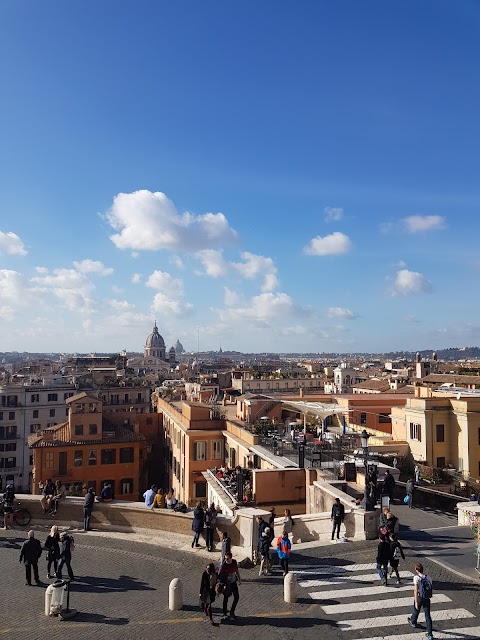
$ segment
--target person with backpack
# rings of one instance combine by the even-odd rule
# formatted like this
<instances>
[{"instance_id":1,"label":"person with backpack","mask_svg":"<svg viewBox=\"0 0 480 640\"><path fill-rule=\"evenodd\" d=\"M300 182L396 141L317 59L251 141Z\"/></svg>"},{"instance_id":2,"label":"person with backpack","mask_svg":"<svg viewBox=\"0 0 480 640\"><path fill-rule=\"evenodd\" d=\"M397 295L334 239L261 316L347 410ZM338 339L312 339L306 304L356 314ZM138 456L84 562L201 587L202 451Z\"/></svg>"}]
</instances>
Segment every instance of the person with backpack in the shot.
<instances>
[{"instance_id":1,"label":"person with backpack","mask_svg":"<svg viewBox=\"0 0 480 640\"><path fill-rule=\"evenodd\" d=\"M331 515L331 519L333 524L331 536L331 540L334 540L335 532L336 532L337 541L340 536L340 526L343 522L345 517L345 510L344 506L341 502L339 497L337 497L332 507Z\"/></svg>"},{"instance_id":2,"label":"person with backpack","mask_svg":"<svg viewBox=\"0 0 480 640\"><path fill-rule=\"evenodd\" d=\"M409 509L413 508L413 500L415 488L415 484L413 478L410 478L406 483L406 494L407 502Z\"/></svg>"},{"instance_id":3,"label":"person with backpack","mask_svg":"<svg viewBox=\"0 0 480 640\"><path fill-rule=\"evenodd\" d=\"M58 579L62 579L62 570L65 565L71 582L74 580L74 574L71 565L72 552L74 549L74 541L73 537L69 535L65 532L60 533L60 548L59 561L57 569L56 576Z\"/></svg>"},{"instance_id":4,"label":"person with backpack","mask_svg":"<svg viewBox=\"0 0 480 640\"><path fill-rule=\"evenodd\" d=\"M291 551L291 543L287 532L283 531L282 535L277 540L277 547L276 545L277 552L283 572L283 576L287 575L289 571L289 566L288 564Z\"/></svg>"},{"instance_id":5,"label":"person with backpack","mask_svg":"<svg viewBox=\"0 0 480 640\"><path fill-rule=\"evenodd\" d=\"M390 577L393 577L393 573L395 573L397 577L396 581L397 585L401 583L400 576L398 569L400 558L405 559L403 548L399 541L397 539L395 534L391 533L389 536L390 545L391 549L390 566Z\"/></svg>"},{"instance_id":6,"label":"person with backpack","mask_svg":"<svg viewBox=\"0 0 480 640\"><path fill-rule=\"evenodd\" d=\"M387 586L387 577L388 565L390 561L391 557L391 548L389 542L387 542L385 534L380 534L379 538L380 540L377 551L376 566L376 570L384 586Z\"/></svg>"},{"instance_id":7,"label":"person with backpack","mask_svg":"<svg viewBox=\"0 0 480 640\"><path fill-rule=\"evenodd\" d=\"M415 566L415 574L413 578L414 590L414 601L411 615L407 619L409 623L413 628L417 628L417 622L420 611L423 605L427 633L426 640L433 640L432 622L430 608L431 599L433 594L433 587L431 578L426 573L422 564L418 562Z\"/></svg>"},{"instance_id":8,"label":"person with backpack","mask_svg":"<svg viewBox=\"0 0 480 640\"><path fill-rule=\"evenodd\" d=\"M15 495L13 485L8 484L5 491L3 496L4 518L4 529L10 529L12 525L13 519L13 511L14 507Z\"/></svg>"}]
</instances>

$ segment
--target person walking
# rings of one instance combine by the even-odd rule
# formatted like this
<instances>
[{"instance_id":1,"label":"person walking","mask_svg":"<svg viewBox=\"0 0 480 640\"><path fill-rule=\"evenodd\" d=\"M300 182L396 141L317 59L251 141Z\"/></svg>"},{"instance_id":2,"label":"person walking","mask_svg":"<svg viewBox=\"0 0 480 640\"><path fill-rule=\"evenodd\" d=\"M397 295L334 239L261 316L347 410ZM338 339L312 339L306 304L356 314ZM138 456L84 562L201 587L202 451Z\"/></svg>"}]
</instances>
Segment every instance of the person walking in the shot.
<instances>
[{"instance_id":1,"label":"person walking","mask_svg":"<svg viewBox=\"0 0 480 640\"><path fill-rule=\"evenodd\" d=\"M223 617L225 618L236 619L235 610L239 600L239 594L238 587L241 583L237 561L233 559L231 552L227 552L225 556L225 560L222 564L219 571L219 581L225 584L223 603ZM231 595L233 595L233 602L228 615L228 600Z\"/></svg>"},{"instance_id":2,"label":"person walking","mask_svg":"<svg viewBox=\"0 0 480 640\"><path fill-rule=\"evenodd\" d=\"M395 534L391 533L389 536L389 541L391 549L390 564L390 577L393 577L393 573L395 573L397 578L396 581L397 584L401 584L400 575L398 569L400 558L405 560L405 556L402 545L400 543L397 539Z\"/></svg>"},{"instance_id":3,"label":"person walking","mask_svg":"<svg viewBox=\"0 0 480 640\"><path fill-rule=\"evenodd\" d=\"M212 614L212 604L215 600L216 591L215 589L218 579L218 575L213 563L209 563L202 575L200 587L200 597L205 615L209 617L210 623L214 626L214 622Z\"/></svg>"},{"instance_id":4,"label":"person walking","mask_svg":"<svg viewBox=\"0 0 480 640\"><path fill-rule=\"evenodd\" d=\"M56 577L59 579L62 579L62 570L65 565L71 582L74 580L74 574L71 565L72 552L74 548L74 542L73 537L69 535L65 532L60 533L60 548L59 561L56 573Z\"/></svg>"},{"instance_id":5,"label":"person walking","mask_svg":"<svg viewBox=\"0 0 480 640\"><path fill-rule=\"evenodd\" d=\"M4 520L4 528L9 530L12 526L13 520L13 513L15 498L15 494L14 489L12 484L8 484L4 493L3 498Z\"/></svg>"},{"instance_id":6,"label":"person walking","mask_svg":"<svg viewBox=\"0 0 480 640\"><path fill-rule=\"evenodd\" d=\"M386 532L388 537L391 533L396 534L399 528L399 521L397 517L390 511L388 511L386 515Z\"/></svg>"},{"instance_id":7,"label":"person walking","mask_svg":"<svg viewBox=\"0 0 480 640\"><path fill-rule=\"evenodd\" d=\"M383 495L388 495L391 502L393 502L393 496L395 485L395 481L394 477L390 473L388 468L385 472L384 476L382 492Z\"/></svg>"},{"instance_id":8,"label":"person walking","mask_svg":"<svg viewBox=\"0 0 480 640\"><path fill-rule=\"evenodd\" d=\"M259 576L263 575L268 575L270 568L270 557L271 535L271 530L267 525L264 529L258 543L259 552L260 560L260 565Z\"/></svg>"},{"instance_id":9,"label":"person walking","mask_svg":"<svg viewBox=\"0 0 480 640\"><path fill-rule=\"evenodd\" d=\"M90 487L85 495L83 508L84 516L84 531L90 531L90 521L94 503L95 499L95 493L93 487Z\"/></svg>"},{"instance_id":10,"label":"person walking","mask_svg":"<svg viewBox=\"0 0 480 640\"><path fill-rule=\"evenodd\" d=\"M58 531L58 526L54 525L51 528L50 533L47 537L44 545L47 551L47 578L53 578L56 573L58 566L58 561L60 553L60 549L59 545L60 537ZM54 574L51 573L51 568L53 564L54 570Z\"/></svg>"},{"instance_id":11,"label":"person walking","mask_svg":"<svg viewBox=\"0 0 480 640\"><path fill-rule=\"evenodd\" d=\"M331 519L333 524L331 536L331 540L334 540L335 532L337 540L339 539L340 535L340 525L344 522L345 514L345 510L344 506L341 502L339 497L337 497L332 507L331 515Z\"/></svg>"},{"instance_id":12,"label":"person walking","mask_svg":"<svg viewBox=\"0 0 480 640\"><path fill-rule=\"evenodd\" d=\"M208 551L213 551L213 543L214 533L216 526L217 516L217 512L214 503L212 502L209 508L206 509L204 516L205 534L206 546Z\"/></svg>"},{"instance_id":13,"label":"person walking","mask_svg":"<svg viewBox=\"0 0 480 640\"><path fill-rule=\"evenodd\" d=\"M34 580L37 585L41 584L39 577L38 566L38 561L42 553L41 543L35 538L34 530L29 530L27 536L27 540L22 544L19 561L24 563L25 567L25 576L26 578L25 585L32 586L31 577L32 569L33 567Z\"/></svg>"},{"instance_id":14,"label":"person walking","mask_svg":"<svg viewBox=\"0 0 480 640\"><path fill-rule=\"evenodd\" d=\"M200 534L203 530L204 526L204 511L200 502L198 502L193 514L192 529L194 533L193 539L191 544L192 548L194 547L200 547L199 540Z\"/></svg>"},{"instance_id":15,"label":"person walking","mask_svg":"<svg viewBox=\"0 0 480 640\"><path fill-rule=\"evenodd\" d=\"M408 498L408 506L410 509L413 508L413 499L415 488L415 484L413 478L411 478L407 481L406 486L406 494Z\"/></svg>"},{"instance_id":16,"label":"person walking","mask_svg":"<svg viewBox=\"0 0 480 640\"><path fill-rule=\"evenodd\" d=\"M377 550L376 566L376 570L384 586L387 586L387 571L391 556L391 545L387 542L385 534L380 534L379 538L380 540Z\"/></svg>"},{"instance_id":17,"label":"person walking","mask_svg":"<svg viewBox=\"0 0 480 640\"><path fill-rule=\"evenodd\" d=\"M433 593L433 584L431 579L426 573L422 564L418 562L415 566L415 574L413 578L414 592L414 601L411 615L407 619L409 623L413 628L417 628L418 616L423 605L427 633L426 640L433 640L433 635L431 613L430 608L431 600Z\"/></svg>"},{"instance_id":18,"label":"person walking","mask_svg":"<svg viewBox=\"0 0 480 640\"><path fill-rule=\"evenodd\" d=\"M231 539L226 531L224 531L222 535L221 554L221 563L222 565L225 560L225 558L226 554L231 552Z\"/></svg>"},{"instance_id":19,"label":"person walking","mask_svg":"<svg viewBox=\"0 0 480 640\"><path fill-rule=\"evenodd\" d=\"M283 531L282 535L277 540L277 547L276 545L277 552L283 572L283 576L287 576L289 569L289 558L291 551L291 543L288 536L287 532Z\"/></svg>"}]
</instances>

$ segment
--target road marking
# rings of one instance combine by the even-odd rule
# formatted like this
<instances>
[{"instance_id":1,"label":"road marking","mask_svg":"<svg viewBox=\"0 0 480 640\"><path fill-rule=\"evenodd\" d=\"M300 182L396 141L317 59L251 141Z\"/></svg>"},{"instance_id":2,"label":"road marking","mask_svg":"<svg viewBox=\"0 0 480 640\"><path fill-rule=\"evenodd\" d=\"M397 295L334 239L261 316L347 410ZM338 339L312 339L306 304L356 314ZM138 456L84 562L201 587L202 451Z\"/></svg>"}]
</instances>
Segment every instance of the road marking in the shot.
<instances>
[{"instance_id":1,"label":"road marking","mask_svg":"<svg viewBox=\"0 0 480 640\"><path fill-rule=\"evenodd\" d=\"M374 628L376 629L388 626L407 625L406 613L402 615L376 617L372 618L348 620L337 623L339 629L343 631L349 631ZM466 618L474 618L474 615L465 609L460 608L458 609L452 609L436 611L434 613L435 623L444 620L456 620ZM424 619L423 612L419 615ZM378 606L382 606L380 599ZM369 640L373 640L371 637ZM451 636L449 637L453 640Z\"/></svg>"},{"instance_id":2,"label":"road marking","mask_svg":"<svg viewBox=\"0 0 480 640\"><path fill-rule=\"evenodd\" d=\"M365 564L339 565L320 565L316 566L311 569L299 570L294 571L295 574L300 575L306 575L337 574L347 572L374 570L376 567L376 563L367 563Z\"/></svg>"},{"instance_id":3,"label":"road marking","mask_svg":"<svg viewBox=\"0 0 480 640\"><path fill-rule=\"evenodd\" d=\"M327 577L322 580L302 580L298 582L299 586L307 588L326 586L333 584L353 584L357 582L372 582L380 580L380 579L377 573L370 574L341 576L333 576L330 578ZM413 574L409 571L400 571L400 578L411 578Z\"/></svg>"},{"instance_id":4,"label":"road marking","mask_svg":"<svg viewBox=\"0 0 480 640\"><path fill-rule=\"evenodd\" d=\"M334 600L342 598L346 598L362 596L367 596L386 593L396 593L402 591L413 591L412 585L390 586L385 587L381 585L379 586L372 586L349 589L341 588L308 593L313 600Z\"/></svg>"},{"instance_id":5,"label":"road marking","mask_svg":"<svg viewBox=\"0 0 480 640\"><path fill-rule=\"evenodd\" d=\"M359 601L354 603L330 605L321 606L325 613L329 615L355 612L360 611L367 611L382 609L386 609L402 607L412 607L413 600L413 597L389 599L378 599L367 601ZM434 604L451 602L450 598L444 594L434 594L430 600Z\"/></svg>"},{"instance_id":6,"label":"road marking","mask_svg":"<svg viewBox=\"0 0 480 640\"><path fill-rule=\"evenodd\" d=\"M475 627L466 627L439 631L435 630L434 635L435 640L477 640L480 636L480 626ZM418 633L399 634L387 636L379 636L372 638L367 639L369 640L425 640L425 631ZM367 640L365 639L358 639L361 640Z\"/></svg>"}]
</instances>

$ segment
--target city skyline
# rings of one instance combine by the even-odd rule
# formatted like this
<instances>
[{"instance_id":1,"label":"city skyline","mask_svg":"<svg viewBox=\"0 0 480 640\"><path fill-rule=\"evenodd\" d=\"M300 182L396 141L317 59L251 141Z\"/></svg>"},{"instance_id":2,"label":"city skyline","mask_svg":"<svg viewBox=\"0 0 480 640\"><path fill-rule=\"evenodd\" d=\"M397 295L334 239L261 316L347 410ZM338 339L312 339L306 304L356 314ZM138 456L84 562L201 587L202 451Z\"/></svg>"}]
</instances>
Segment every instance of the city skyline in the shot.
<instances>
[{"instance_id":1,"label":"city skyline","mask_svg":"<svg viewBox=\"0 0 480 640\"><path fill-rule=\"evenodd\" d=\"M416 6L398 2L344 3L308 2L298 8L284 1L230 5L214 1L206 7L190 1L176 7L147 1L140 9L122 1L106 1L92 11L80 2L41 4L28 0L0 6L0 39L6 96L0 107L2 142L0 153L0 318L3 325L1 351L56 352L140 352L155 320L168 348L179 339L188 351L230 350L251 353L385 352L480 345L478 289L480 276L478 159L480 90L477 70L480 11L474 2L427 1Z\"/></svg>"}]
</instances>

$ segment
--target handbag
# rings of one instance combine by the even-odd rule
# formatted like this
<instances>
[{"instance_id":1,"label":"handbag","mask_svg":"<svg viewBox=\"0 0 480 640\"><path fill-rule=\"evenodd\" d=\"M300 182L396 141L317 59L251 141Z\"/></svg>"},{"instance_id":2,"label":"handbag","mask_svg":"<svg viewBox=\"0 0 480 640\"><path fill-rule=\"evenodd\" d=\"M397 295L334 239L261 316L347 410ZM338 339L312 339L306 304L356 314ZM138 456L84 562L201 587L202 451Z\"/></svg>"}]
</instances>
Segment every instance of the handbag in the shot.
<instances>
[{"instance_id":1,"label":"handbag","mask_svg":"<svg viewBox=\"0 0 480 640\"><path fill-rule=\"evenodd\" d=\"M387 531L386 527L381 527L380 529L380 533L385 535L387 532Z\"/></svg>"},{"instance_id":2,"label":"handbag","mask_svg":"<svg viewBox=\"0 0 480 640\"><path fill-rule=\"evenodd\" d=\"M404 498L403 502L405 503L403 504L408 504L409 502L409 495L407 494Z\"/></svg>"}]
</instances>

